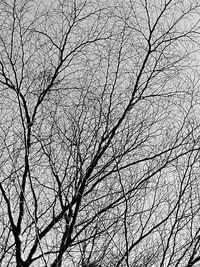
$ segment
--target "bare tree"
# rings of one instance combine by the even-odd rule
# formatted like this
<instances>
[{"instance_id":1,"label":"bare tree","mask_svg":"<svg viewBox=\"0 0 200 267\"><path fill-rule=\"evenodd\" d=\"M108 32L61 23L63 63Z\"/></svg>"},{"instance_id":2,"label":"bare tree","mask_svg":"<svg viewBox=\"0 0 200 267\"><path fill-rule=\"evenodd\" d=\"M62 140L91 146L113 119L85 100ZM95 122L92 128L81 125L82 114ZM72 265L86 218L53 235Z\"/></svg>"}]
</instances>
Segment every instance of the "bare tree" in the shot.
<instances>
[{"instance_id":1,"label":"bare tree","mask_svg":"<svg viewBox=\"0 0 200 267\"><path fill-rule=\"evenodd\" d=\"M199 151L199 79L198 68L199 16L200 6L199 1L180 0L127 0L123 1L67 0L44 1L34 0L3 0L0 4L0 144L0 196L1 200L0 213L0 266L15 266L19 267L38 266L60 267L65 266L113 266L162 267L166 266L185 267L195 267L200 262Z\"/></svg>"}]
</instances>

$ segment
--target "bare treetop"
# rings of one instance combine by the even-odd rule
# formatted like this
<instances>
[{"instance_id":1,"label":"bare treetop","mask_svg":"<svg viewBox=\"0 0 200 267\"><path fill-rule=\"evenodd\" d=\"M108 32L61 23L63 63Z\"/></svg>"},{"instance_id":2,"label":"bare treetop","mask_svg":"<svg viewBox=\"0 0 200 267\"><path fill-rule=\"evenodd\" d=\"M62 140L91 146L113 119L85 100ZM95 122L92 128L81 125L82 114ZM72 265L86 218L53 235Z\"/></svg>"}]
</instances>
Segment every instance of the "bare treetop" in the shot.
<instances>
[{"instance_id":1,"label":"bare treetop","mask_svg":"<svg viewBox=\"0 0 200 267\"><path fill-rule=\"evenodd\" d=\"M5 0L0 2L0 199L0 266L15 267L80 267L196 267L200 264L199 189L199 145L200 127L199 112L200 108L199 73L199 18L200 6L199 1L180 0L128 0L124 1L70 0L41 1L35 0Z\"/></svg>"}]
</instances>

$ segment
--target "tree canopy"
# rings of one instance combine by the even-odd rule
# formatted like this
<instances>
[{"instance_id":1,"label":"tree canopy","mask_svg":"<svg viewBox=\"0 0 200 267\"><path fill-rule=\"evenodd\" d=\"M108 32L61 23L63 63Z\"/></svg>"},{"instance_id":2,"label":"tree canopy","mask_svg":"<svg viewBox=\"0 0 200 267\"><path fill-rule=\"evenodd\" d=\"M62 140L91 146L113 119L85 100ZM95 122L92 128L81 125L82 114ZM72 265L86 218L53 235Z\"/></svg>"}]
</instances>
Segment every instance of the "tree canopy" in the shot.
<instances>
[{"instance_id":1,"label":"tree canopy","mask_svg":"<svg viewBox=\"0 0 200 267\"><path fill-rule=\"evenodd\" d=\"M69 0L40 1L36 0L1 0L0 6L0 193L0 266L16 267L79 267L197 267L200 262L200 186L199 155L200 144L199 35L200 1L178 0L127 0L123 1Z\"/></svg>"}]
</instances>

